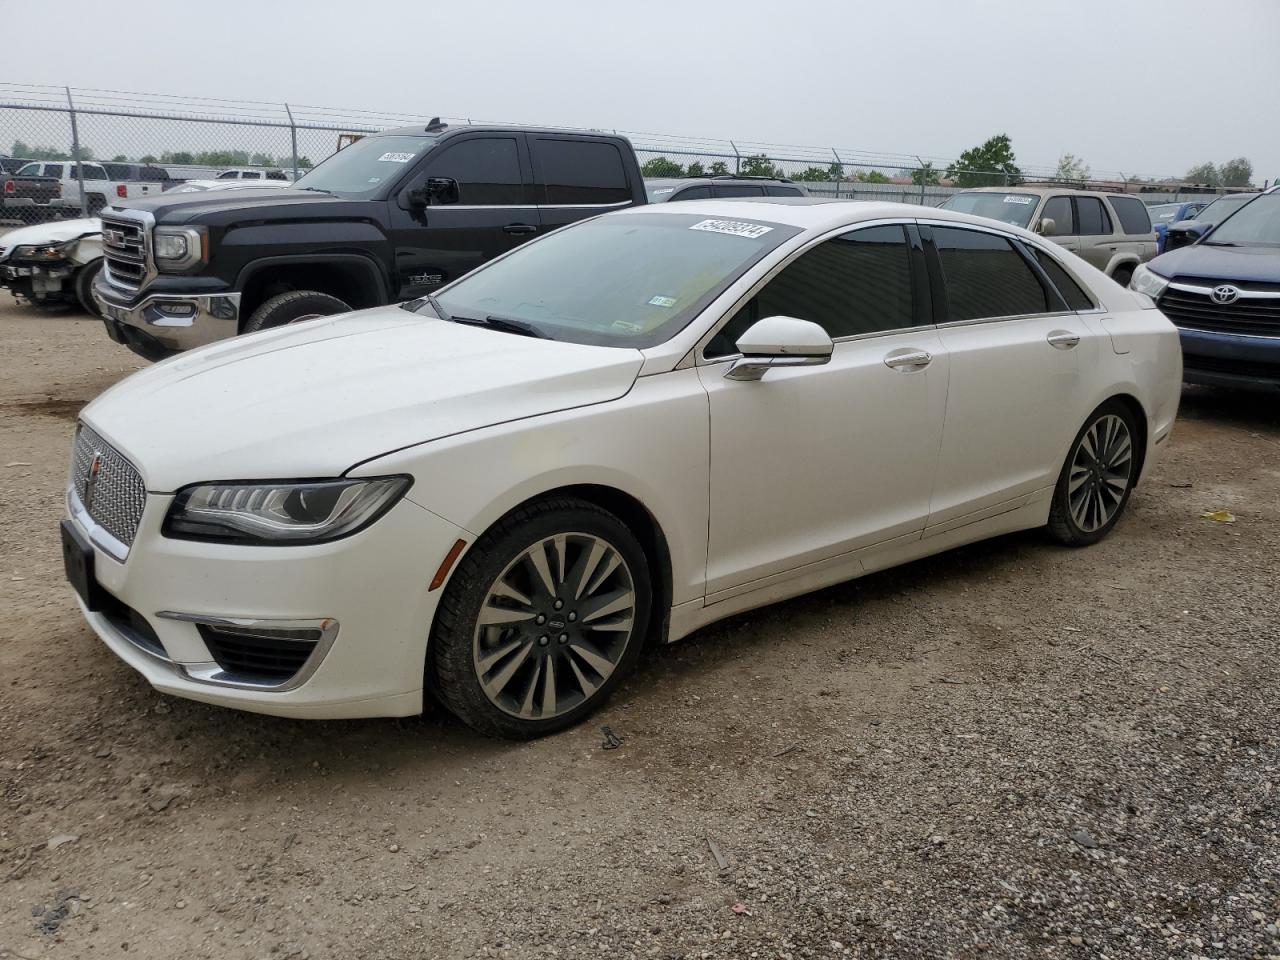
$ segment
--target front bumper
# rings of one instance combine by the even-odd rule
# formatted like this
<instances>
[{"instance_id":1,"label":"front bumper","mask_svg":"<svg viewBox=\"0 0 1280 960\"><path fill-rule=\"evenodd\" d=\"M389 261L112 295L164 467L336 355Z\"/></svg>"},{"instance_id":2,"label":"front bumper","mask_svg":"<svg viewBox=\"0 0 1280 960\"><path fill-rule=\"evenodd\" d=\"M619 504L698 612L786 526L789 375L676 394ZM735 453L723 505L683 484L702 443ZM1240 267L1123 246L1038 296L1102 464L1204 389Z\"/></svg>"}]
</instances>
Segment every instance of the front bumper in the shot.
<instances>
[{"instance_id":1,"label":"front bumper","mask_svg":"<svg viewBox=\"0 0 1280 960\"><path fill-rule=\"evenodd\" d=\"M1280 337L1246 336L1179 328L1184 367L1183 380L1189 383L1263 392L1280 391Z\"/></svg>"},{"instance_id":2,"label":"front bumper","mask_svg":"<svg viewBox=\"0 0 1280 960\"><path fill-rule=\"evenodd\" d=\"M157 359L233 336L237 334L241 294L237 292L210 294L140 294L131 300L106 281L105 269L94 283L92 294L112 339L129 346L149 359Z\"/></svg>"},{"instance_id":3,"label":"front bumper","mask_svg":"<svg viewBox=\"0 0 1280 960\"><path fill-rule=\"evenodd\" d=\"M69 292L66 282L74 275L77 265L65 260L36 263L7 261L0 264L0 286L7 287L16 296L35 301L56 300L65 299Z\"/></svg>"},{"instance_id":4,"label":"front bumper","mask_svg":"<svg viewBox=\"0 0 1280 960\"><path fill-rule=\"evenodd\" d=\"M163 693L263 714L318 719L412 715L422 710L426 645L440 591L429 592L428 580L457 538L471 536L405 498L362 533L332 543L298 547L250 547L169 539L159 531L172 496L150 493L134 540L122 562L93 543L95 579L117 607L92 613L79 601L88 624L109 648ZM327 624L333 635L316 647L303 670L291 682L266 684L229 673L217 660L199 624L220 621L252 622L279 625ZM131 629L121 609L144 620L141 630ZM83 533L86 526L69 510L70 518Z\"/></svg>"}]
</instances>

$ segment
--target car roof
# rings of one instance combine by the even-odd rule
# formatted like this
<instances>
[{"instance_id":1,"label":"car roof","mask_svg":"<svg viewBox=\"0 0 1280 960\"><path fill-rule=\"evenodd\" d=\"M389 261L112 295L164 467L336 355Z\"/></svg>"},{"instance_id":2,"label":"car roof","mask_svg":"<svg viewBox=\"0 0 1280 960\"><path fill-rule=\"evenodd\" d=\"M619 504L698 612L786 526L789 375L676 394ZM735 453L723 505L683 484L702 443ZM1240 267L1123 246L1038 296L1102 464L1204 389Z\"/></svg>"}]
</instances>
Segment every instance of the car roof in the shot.
<instances>
[{"instance_id":1,"label":"car roof","mask_svg":"<svg viewBox=\"0 0 1280 960\"><path fill-rule=\"evenodd\" d=\"M725 174L694 177L672 178L645 178L644 182L649 188L680 187L691 184L723 184L736 182L754 184L794 184L791 180L784 178L764 177L744 175Z\"/></svg>"},{"instance_id":2,"label":"car roof","mask_svg":"<svg viewBox=\"0 0 1280 960\"><path fill-rule=\"evenodd\" d=\"M498 126L494 125L448 124L442 125L438 128L430 127L425 123L380 131L367 135L371 137L396 136L411 136L427 138L439 138L467 132L484 132L507 133L515 132L552 135L587 136L625 141L625 137L606 131L583 129L509 125Z\"/></svg>"},{"instance_id":3,"label":"car roof","mask_svg":"<svg viewBox=\"0 0 1280 960\"><path fill-rule=\"evenodd\" d=\"M1036 186L1017 185L1015 186L1000 186L965 188L961 192L970 193L974 192L993 193L1023 193L1043 196L1050 195L1099 196L1111 194L1119 194L1123 195L1123 191L1117 190L1106 191L1077 189L1068 187L1035 185Z\"/></svg>"}]
</instances>

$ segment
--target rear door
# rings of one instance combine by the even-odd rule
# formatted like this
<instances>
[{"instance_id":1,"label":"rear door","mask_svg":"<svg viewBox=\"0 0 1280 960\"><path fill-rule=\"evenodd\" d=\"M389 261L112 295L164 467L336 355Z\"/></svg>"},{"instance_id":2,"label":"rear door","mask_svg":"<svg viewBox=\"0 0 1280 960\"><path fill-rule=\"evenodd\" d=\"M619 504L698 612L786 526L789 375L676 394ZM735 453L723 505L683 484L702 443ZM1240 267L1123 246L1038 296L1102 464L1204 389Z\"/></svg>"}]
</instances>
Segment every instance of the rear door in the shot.
<instances>
[{"instance_id":1,"label":"rear door","mask_svg":"<svg viewBox=\"0 0 1280 960\"><path fill-rule=\"evenodd\" d=\"M1073 252L1079 252L1079 243L1075 228L1075 219L1071 197L1067 195L1057 195L1047 199L1036 225L1037 232L1040 232L1039 227L1046 218L1054 222L1053 232L1045 235L1048 239Z\"/></svg>"},{"instance_id":2,"label":"rear door","mask_svg":"<svg viewBox=\"0 0 1280 960\"><path fill-rule=\"evenodd\" d=\"M1004 512L1054 484L1070 441L1086 414L1084 386L1098 354L1097 336L1067 303L1026 249L1004 234L975 227L921 223L935 284L939 335L951 363L946 416L928 525L935 533Z\"/></svg>"},{"instance_id":3,"label":"rear door","mask_svg":"<svg viewBox=\"0 0 1280 960\"><path fill-rule=\"evenodd\" d=\"M528 138L534 178L534 190L542 232L546 232L587 217L632 205L637 191L643 195L642 184L632 184L626 163L617 143L612 141L566 135L530 134Z\"/></svg>"},{"instance_id":4,"label":"rear door","mask_svg":"<svg viewBox=\"0 0 1280 960\"><path fill-rule=\"evenodd\" d=\"M1075 227L1079 246L1076 252L1095 267L1105 271L1120 247L1120 238L1116 235L1115 226L1110 213L1100 197L1086 196L1075 196L1073 200Z\"/></svg>"},{"instance_id":5,"label":"rear door","mask_svg":"<svg viewBox=\"0 0 1280 960\"><path fill-rule=\"evenodd\" d=\"M400 300L421 296L451 281L535 235L539 225L537 209L534 205L523 133L479 134L454 137L427 153L414 171L406 178L396 198L389 204L390 238L394 246L396 281ZM408 200L409 191L422 188L427 178L447 178L458 182L458 201L415 207Z\"/></svg>"},{"instance_id":6,"label":"rear door","mask_svg":"<svg viewBox=\"0 0 1280 960\"><path fill-rule=\"evenodd\" d=\"M1116 238L1117 255L1136 258L1141 263L1155 255L1155 234L1146 205L1136 197L1120 195L1106 197L1120 229Z\"/></svg>"}]
</instances>

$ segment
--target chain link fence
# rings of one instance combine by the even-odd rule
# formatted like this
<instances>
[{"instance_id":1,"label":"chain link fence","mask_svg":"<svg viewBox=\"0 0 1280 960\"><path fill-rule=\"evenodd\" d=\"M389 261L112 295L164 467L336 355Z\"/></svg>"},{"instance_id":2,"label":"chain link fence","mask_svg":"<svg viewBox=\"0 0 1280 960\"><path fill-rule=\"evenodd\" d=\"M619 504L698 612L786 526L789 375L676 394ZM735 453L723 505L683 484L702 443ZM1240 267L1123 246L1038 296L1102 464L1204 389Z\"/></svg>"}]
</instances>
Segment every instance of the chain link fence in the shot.
<instances>
[{"instance_id":1,"label":"chain link fence","mask_svg":"<svg viewBox=\"0 0 1280 960\"><path fill-rule=\"evenodd\" d=\"M90 215L119 198L130 198L169 189L178 181L220 179L293 180L355 138L381 129L428 122L429 117L301 105L0 83L0 222L12 225L59 217ZM950 160L908 155L678 137L616 130L633 141L646 178L733 175L783 177L804 183L811 195L937 205L958 189L945 181ZM1143 199L1153 203L1213 192L1137 184L1129 177L1069 185L1143 192ZM1004 171L968 171L968 179L995 185L1021 182ZM1051 182L1054 170L1024 166L1018 173L1022 182ZM450 124L471 124L471 118L444 118Z\"/></svg>"}]
</instances>

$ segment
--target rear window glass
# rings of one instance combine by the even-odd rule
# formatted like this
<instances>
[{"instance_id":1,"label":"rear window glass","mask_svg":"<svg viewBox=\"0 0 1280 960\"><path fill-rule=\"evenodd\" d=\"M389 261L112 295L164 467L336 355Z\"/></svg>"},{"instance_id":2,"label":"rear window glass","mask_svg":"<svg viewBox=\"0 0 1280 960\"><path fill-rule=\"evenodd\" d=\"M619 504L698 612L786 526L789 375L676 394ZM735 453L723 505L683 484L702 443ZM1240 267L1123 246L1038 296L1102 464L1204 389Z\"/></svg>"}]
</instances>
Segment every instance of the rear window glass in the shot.
<instances>
[{"instance_id":1,"label":"rear window glass","mask_svg":"<svg viewBox=\"0 0 1280 960\"><path fill-rule=\"evenodd\" d=\"M1146 206L1139 200L1133 197L1113 196L1108 198L1121 224L1122 232L1128 235L1140 235L1154 233Z\"/></svg>"},{"instance_id":2,"label":"rear window glass","mask_svg":"<svg viewBox=\"0 0 1280 960\"><path fill-rule=\"evenodd\" d=\"M1076 234L1084 236L1111 235L1113 231L1110 219L1100 199L1093 197L1076 197L1075 201L1078 220Z\"/></svg>"},{"instance_id":3,"label":"rear window glass","mask_svg":"<svg viewBox=\"0 0 1280 960\"><path fill-rule=\"evenodd\" d=\"M754 185L734 184L717 184L714 191L717 198L758 197L765 195L763 187Z\"/></svg>"},{"instance_id":4,"label":"rear window glass","mask_svg":"<svg viewBox=\"0 0 1280 960\"><path fill-rule=\"evenodd\" d=\"M1028 244L1028 249L1060 293L1070 310L1088 310L1094 307L1093 301L1080 286L1052 256Z\"/></svg>"},{"instance_id":5,"label":"rear window glass","mask_svg":"<svg viewBox=\"0 0 1280 960\"><path fill-rule=\"evenodd\" d=\"M621 155L613 143L535 138L534 145L547 205L602 205L626 202L631 199L631 192Z\"/></svg>"},{"instance_id":6,"label":"rear window glass","mask_svg":"<svg viewBox=\"0 0 1280 960\"><path fill-rule=\"evenodd\" d=\"M765 189L768 196L802 196L802 192L799 188L788 186L769 186Z\"/></svg>"},{"instance_id":7,"label":"rear window glass","mask_svg":"<svg viewBox=\"0 0 1280 960\"><path fill-rule=\"evenodd\" d=\"M1047 312L1049 302L1044 288L1030 266L1006 239L990 234L957 228L934 227L932 233L944 274L948 321L955 321L1020 316Z\"/></svg>"}]
</instances>

